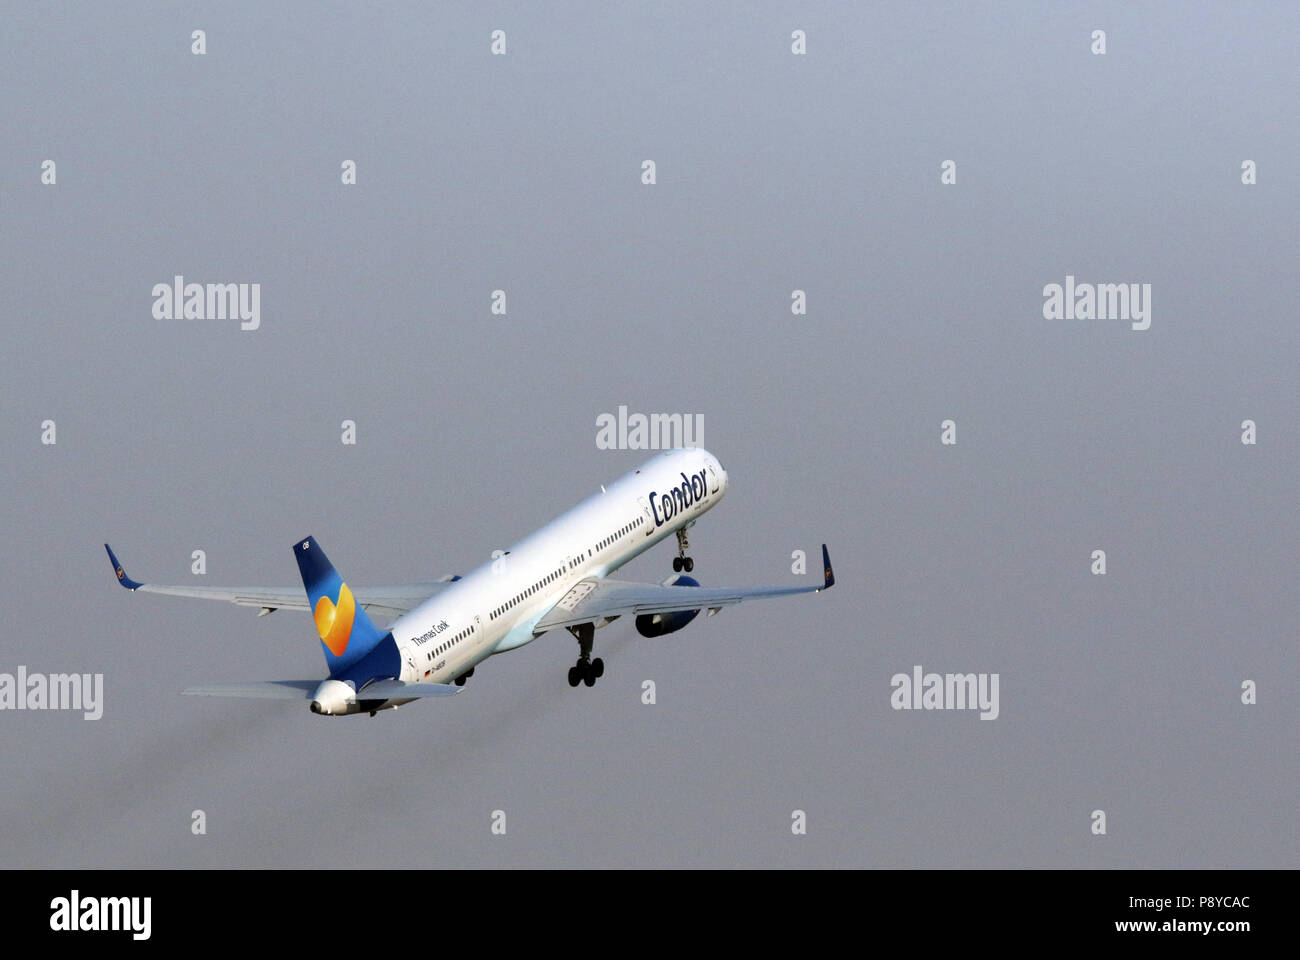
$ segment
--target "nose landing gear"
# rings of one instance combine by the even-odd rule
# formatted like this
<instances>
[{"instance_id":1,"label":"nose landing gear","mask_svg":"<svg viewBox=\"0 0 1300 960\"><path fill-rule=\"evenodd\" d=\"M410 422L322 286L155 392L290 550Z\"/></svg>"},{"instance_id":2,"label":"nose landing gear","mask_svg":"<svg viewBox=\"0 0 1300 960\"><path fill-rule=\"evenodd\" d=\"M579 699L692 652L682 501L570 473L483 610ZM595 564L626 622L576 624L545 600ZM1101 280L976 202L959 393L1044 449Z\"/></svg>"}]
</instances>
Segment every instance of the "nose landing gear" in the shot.
<instances>
[{"instance_id":1,"label":"nose landing gear","mask_svg":"<svg viewBox=\"0 0 1300 960\"><path fill-rule=\"evenodd\" d=\"M672 564L674 572L692 572L694 567L693 559L685 554L689 549L689 543L686 526L677 530L676 535L678 546L678 556L674 558Z\"/></svg>"}]
</instances>

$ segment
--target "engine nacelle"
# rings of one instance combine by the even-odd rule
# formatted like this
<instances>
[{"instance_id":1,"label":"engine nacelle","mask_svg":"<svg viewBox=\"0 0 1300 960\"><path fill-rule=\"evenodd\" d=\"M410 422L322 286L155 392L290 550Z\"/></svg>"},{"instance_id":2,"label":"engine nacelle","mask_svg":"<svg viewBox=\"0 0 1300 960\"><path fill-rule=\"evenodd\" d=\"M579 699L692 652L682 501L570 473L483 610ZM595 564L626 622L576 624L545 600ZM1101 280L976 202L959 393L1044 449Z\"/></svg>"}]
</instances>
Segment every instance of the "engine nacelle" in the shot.
<instances>
[{"instance_id":1,"label":"engine nacelle","mask_svg":"<svg viewBox=\"0 0 1300 960\"><path fill-rule=\"evenodd\" d=\"M691 622L700 613L700 609L659 614L644 614L637 617L635 623L638 633L644 637L656 637L668 634L681 629ZM680 586L699 587L699 583L691 577L679 574L664 582L664 586Z\"/></svg>"},{"instance_id":2,"label":"engine nacelle","mask_svg":"<svg viewBox=\"0 0 1300 960\"><path fill-rule=\"evenodd\" d=\"M359 707L354 689L346 683L333 679L322 682L315 692L310 708L313 713L332 716L340 716L358 713Z\"/></svg>"}]
</instances>

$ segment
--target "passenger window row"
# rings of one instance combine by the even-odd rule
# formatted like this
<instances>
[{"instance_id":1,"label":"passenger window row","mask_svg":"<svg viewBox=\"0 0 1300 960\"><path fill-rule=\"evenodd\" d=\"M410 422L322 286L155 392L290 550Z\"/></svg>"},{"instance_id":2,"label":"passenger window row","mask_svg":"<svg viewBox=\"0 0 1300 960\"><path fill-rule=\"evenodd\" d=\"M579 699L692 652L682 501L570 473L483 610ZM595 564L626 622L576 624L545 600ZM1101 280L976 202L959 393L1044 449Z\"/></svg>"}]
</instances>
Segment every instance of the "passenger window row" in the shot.
<instances>
[{"instance_id":1,"label":"passenger window row","mask_svg":"<svg viewBox=\"0 0 1300 960\"><path fill-rule=\"evenodd\" d=\"M570 558L565 564L541 579L506 603L493 610L489 618L493 621L560 578L566 569L570 571L580 565L582 558ZM597 552L614 544L620 538L634 531L640 523L639 518L629 522L598 543L589 554Z\"/></svg>"},{"instance_id":2,"label":"passenger window row","mask_svg":"<svg viewBox=\"0 0 1300 960\"><path fill-rule=\"evenodd\" d=\"M545 587L556 581L563 575L564 567L560 567L545 576L506 603L492 611L489 618L494 620L529 597L533 596Z\"/></svg>"},{"instance_id":3,"label":"passenger window row","mask_svg":"<svg viewBox=\"0 0 1300 960\"><path fill-rule=\"evenodd\" d=\"M637 525L637 521L635 520L623 526L607 537L597 543L593 548L593 552L598 552L614 544L621 537L634 530Z\"/></svg>"}]
</instances>

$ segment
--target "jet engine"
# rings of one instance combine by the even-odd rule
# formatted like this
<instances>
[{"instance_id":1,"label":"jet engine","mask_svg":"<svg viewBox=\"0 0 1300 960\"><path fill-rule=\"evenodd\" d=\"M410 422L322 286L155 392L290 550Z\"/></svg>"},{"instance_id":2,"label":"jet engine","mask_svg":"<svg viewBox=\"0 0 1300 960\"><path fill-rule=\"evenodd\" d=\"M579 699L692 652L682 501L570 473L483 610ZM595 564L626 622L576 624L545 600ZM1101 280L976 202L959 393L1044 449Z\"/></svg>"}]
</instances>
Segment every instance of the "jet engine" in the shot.
<instances>
[{"instance_id":1,"label":"jet engine","mask_svg":"<svg viewBox=\"0 0 1300 960\"><path fill-rule=\"evenodd\" d=\"M312 713L334 716L340 716L358 713L359 706L354 689L346 683L333 679L322 682L315 692L310 707Z\"/></svg>"},{"instance_id":2,"label":"jet engine","mask_svg":"<svg viewBox=\"0 0 1300 960\"><path fill-rule=\"evenodd\" d=\"M644 637L657 637L680 630L688 624L700 613L699 609L658 614L645 614L637 616L635 623L638 633ZM679 574L664 582L664 586L680 586L697 587L701 585L690 576Z\"/></svg>"}]
</instances>

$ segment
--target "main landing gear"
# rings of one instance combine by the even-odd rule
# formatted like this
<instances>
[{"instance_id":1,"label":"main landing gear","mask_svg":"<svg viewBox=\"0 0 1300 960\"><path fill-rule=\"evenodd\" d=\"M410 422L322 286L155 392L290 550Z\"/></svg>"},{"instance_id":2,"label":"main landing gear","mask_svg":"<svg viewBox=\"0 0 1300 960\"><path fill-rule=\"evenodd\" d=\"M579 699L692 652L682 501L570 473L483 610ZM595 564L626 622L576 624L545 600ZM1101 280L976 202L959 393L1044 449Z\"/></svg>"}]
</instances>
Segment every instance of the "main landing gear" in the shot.
<instances>
[{"instance_id":1,"label":"main landing gear","mask_svg":"<svg viewBox=\"0 0 1300 960\"><path fill-rule=\"evenodd\" d=\"M678 556L674 558L672 564L674 572L692 572L694 567L693 559L685 555L690 546L685 526L676 531L678 546Z\"/></svg>"},{"instance_id":2,"label":"main landing gear","mask_svg":"<svg viewBox=\"0 0 1300 960\"><path fill-rule=\"evenodd\" d=\"M577 687L581 682L590 687L604 674L604 664L602 658L591 659L594 636L595 624L587 623L574 626L569 628L578 640L580 645L580 655L576 663L568 672L568 682L571 687Z\"/></svg>"},{"instance_id":3,"label":"main landing gear","mask_svg":"<svg viewBox=\"0 0 1300 960\"><path fill-rule=\"evenodd\" d=\"M466 681L474 675L474 668L471 668L469 671L455 678L454 683L458 686L464 686Z\"/></svg>"}]
</instances>

